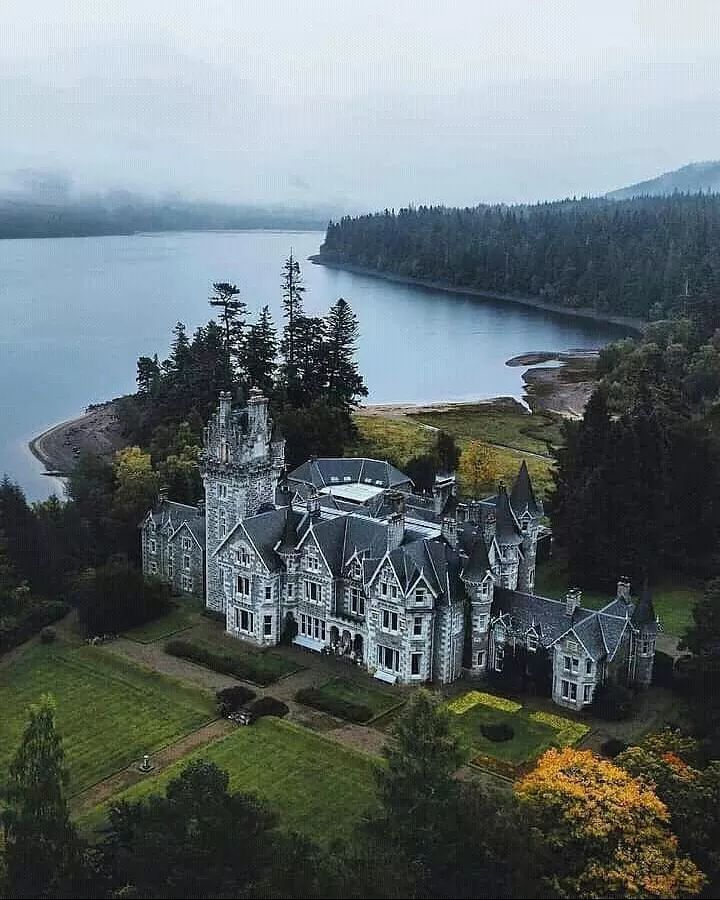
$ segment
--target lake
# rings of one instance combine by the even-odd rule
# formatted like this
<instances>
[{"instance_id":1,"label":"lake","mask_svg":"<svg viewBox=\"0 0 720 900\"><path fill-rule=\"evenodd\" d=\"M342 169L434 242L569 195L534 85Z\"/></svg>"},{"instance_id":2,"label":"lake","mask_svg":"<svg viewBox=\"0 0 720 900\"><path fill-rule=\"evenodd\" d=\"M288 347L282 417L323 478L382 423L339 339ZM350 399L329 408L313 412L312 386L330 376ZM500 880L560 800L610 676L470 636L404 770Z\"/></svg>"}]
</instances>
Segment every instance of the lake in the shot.
<instances>
[{"instance_id":1,"label":"lake","mask_svg":"<svg viewBox=\"0 0 720 900\"><path fill-rule=\"evenodd\" d=\"M0 241L0 384L2 388L2 415L0 419L0 470L19 482L31 498L43 498L56 487L27 449L27 442L51 425L79 415L87 405L134 391L135 363L139 355L166 354L175 322L181 319L191 330L211 317L207 301L212 281L227 280L238 284L253 316L266 303L279 323L281 311L280 276L284 260L291 247L303 266L306 311L321 314L341 295L349 301L360 320L359 362L369 389L369 403L481 399L501 395L522 397L522 368L506 367L506 360L523 352L598 347L626 332L617 326L555 314L513 304L408 286L303 262L320 247L322 232L264 232L147 233L130 236Z\"/></svg>"}]
</instances>

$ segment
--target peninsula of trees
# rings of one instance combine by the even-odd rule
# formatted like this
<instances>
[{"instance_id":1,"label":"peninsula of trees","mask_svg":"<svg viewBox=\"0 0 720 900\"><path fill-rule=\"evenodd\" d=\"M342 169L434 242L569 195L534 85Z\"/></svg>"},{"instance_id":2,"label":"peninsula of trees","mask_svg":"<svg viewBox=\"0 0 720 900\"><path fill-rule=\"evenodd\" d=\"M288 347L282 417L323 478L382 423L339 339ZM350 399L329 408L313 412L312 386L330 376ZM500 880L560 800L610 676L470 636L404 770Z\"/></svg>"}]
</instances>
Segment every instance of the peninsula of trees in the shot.
<instances>
[{"instance_id":1,"label":"peninsula of trees","mask_svg":"<svg viewBox=\"0 0 720 900\"><path fill-rule=\"evenodd\" d=\"M712 194L677 194L666 197L643 197L620 201L597 198L512 206L502 205L461 208L423 206L392 210L330 222L317 261L358 267L377 273L433 283L444 286L533 298L569 309L589 309L598 314L626 316L654 320L682 310L685 297L716 293L720 274L720 196Z\"/></svg>"}]
</instances>

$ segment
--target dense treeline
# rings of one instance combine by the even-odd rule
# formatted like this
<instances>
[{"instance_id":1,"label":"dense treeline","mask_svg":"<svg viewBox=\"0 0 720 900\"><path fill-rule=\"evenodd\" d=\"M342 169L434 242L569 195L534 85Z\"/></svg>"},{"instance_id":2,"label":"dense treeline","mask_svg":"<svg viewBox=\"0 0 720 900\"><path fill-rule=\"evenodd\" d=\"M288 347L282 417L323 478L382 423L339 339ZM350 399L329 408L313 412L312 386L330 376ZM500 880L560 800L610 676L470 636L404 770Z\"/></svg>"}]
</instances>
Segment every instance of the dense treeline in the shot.
<instances>
[{"instance_id":1,"label":"dense treeline","mask_svg":"<svg viewBox=\"0 0 720 900\"><path fill-rule=\"evenodd\" d=\"M394 726L376 775L376 801L348 840L337 839L327 848L288 830L275 812L256 795L230 792L228 774L212 763L197 758L166 784L164 793L117 803L91 846L72 824L64 795L65 769L62 744L49 697L33 708L18 750L10 766L4 809L0 815L0 892L12 898L111 897L168 898L254 897L434 898L611 897L663 898L690 897L717 887L720 783L720 766L700 761L695 741L671 729L650 736L612 762L572 748L549 750L512 790L454 776L465 757L445 702L425 691L417 691Z\"/></svg>"},{"instance_id":2,"label":"dense treeline","mask_svg":"<svg viewBox=\"0 0 720 900\"><path fill-rule=\"evenodd\" d=\"M711 299L688 302L687 317L651 324L642 338L617 342L601 352L599 367L603 379L588 405L582 421L565 425L565 444L557 453L556 487L551 503L555 544L567 554L571 575L585 584L606 587L622 572L640 581L646 574L656 578L664 572L684 572L690 577L707 578L717 574L720 563L718 555L720 488L720 307Z\"/></svg>"},{"instance_id":3,"label":"dense treeline","mask_svg":"<svg viewBox=\"0 0 720 900\"><path fill-rule=\"evenodd\" d=\"M644 197L623 201L586 199L517 206L480 206L472 208L418 207L342 219L329 224L320 257L332 263L357 265L381 272L462 287L538 298L572 308L585 307L604 313L655 319L678 307L678 296L717 293L720 286L720 195L678 194L667 197Z\"/></svg>"}]
</instances>

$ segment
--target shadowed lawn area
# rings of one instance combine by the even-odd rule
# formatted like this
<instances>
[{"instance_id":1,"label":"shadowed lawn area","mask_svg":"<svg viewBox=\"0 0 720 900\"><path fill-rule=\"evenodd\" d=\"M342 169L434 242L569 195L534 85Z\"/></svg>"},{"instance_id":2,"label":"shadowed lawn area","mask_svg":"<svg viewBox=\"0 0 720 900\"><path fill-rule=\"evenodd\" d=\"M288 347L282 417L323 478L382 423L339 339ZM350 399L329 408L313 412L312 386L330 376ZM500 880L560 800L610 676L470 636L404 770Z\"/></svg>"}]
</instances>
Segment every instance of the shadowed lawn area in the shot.
<instances>
[{"instance_id":1,"label":"shadowed lawn area","mask_svg":"<svg viewBox=\"0 0 720 900\"><path fill-rule=\"evenodd\" d=\"M336 677L322 685L318 690L321 694L348 702L362 705L368 707L372 712L372 717L375 718L404 703L405 697L397 692L385 691L380 688L342 677Z\"/></svg>"},{"instance_id":2,"label":"shadowed lawn area","mask_svg":"<svg viewBox=\"0 0 720 900\"><path fill-rule=\"evenodd\" d=\"M247 679L258 684L267 685L302 668L299 664L271 650L263 650L255 648L244 641L227 635L221 624L205 621L189 630L184 631L169 641L177 639L209 652L215 657L237 662L237 672L230 673L241 679ZM208 662L207 667L223 672L222 666L217 668Z\"/></svg>"},{"instance_id":3,"label":"shadowed lawn area","mask_svg":"<svg viewBox=\"0 0 720 900\"><path fill-rule=\"evenodd\" d=\"M158 641L182 631L197 623L199 619L202 604L195 600L188 599L187 601L179 601L165 614L156 619L124 632L123 636L135 641L146 644Z\"/></svg>"},{"instance_id":4,"label":"shadowed lawn area","mask_svg":"<svg viewBox=\"0 0 720 900\"><path fill-rule=\"evenodd\" d=\"M374 758L329 741L310 731L270 717L261 719L251 726L241 727L228 736L198 751L156 776L133 786L113 799L137 800L151 793L163 791L168 782L191 760L200 758L212 761L228 772L232 790L255 793L277 811L284 826L326 843L349 835L352 829L375 804L374 768L379 763ZM108 807L107 803L80 821L84 827L93 827L101 824Z\"/></svg>"},{"instance_id":5,"label":"shadowed lawn area","mask_svg":"<svg viewBox=\"0 0 720 900\"><path fill-rule=\"evenodd\" d=\"M17 747L26 722L28 706L45 693L52 694L57 705L57 725L63 740L70 776L69 793L73 794L131 763L143 754L166 745L217 717L212 696L136 666L100 648L56 643L31 647L2 671L0 682L0 772L5 770Z\"/></svg>"},{"instance_id":6,"label":"shadowed lawn area","mask_svg":"<svg viewBox=\"0 0 720 900\"><path fill-rule=\"evenodd\" d=\"M692 619L692 609L696 601L702 594L702 590L699 586L683 584L679 580L666 577L655 584L651 584L655 609L660 619L663 630L670 635L680 638ZM536 572L535 593L555 599L562 599L569 587L573 587L562 560L551 560L538 566ZM606 593L583 589L582 605L588 608L598 609L610 602L615 594L611 591Z\"/></svg>"}]
</instances>

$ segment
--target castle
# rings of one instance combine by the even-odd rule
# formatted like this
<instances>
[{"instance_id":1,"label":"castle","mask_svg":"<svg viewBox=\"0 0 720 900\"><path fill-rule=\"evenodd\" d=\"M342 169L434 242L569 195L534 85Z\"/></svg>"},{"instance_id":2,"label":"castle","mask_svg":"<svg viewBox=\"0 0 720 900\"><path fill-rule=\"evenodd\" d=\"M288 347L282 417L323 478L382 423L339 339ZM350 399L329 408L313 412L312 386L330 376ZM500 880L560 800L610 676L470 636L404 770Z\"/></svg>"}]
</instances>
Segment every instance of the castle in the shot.
<instances>
[{"instance_id":1,"label":"castle","mask_svg":"<svg viewBox=\"0 0 720 900\"><path fill-rule=\"evenodd\" d=\"M582 607L580 591L570 591L563 602L533 594L537 550L543 514L524 461L510 493L502 485L495 496L459 503L453 476L437 477L432 497L416 495L410 478L385 461L353 458L311 459L287 475L284 468L284 441L274 433L266 398L252 389L246 409L233 409L230 394L221 394L219 406L205 429L201 466L205 489L204 508L173 503L162 496L141 524L143 570L171 582L178 591L204 596L207 607L225 615L226 633L265 648L287 639L307 649L352 657L377 678L392 683L450 683L462 675L480 678L503 670L510 658L544 656L552 673L552 698L559 705L578 710L591 702L597 685L609 681L646 686L652 678L657 622L649 591L633 601L627 579L620 579L616 597L599 611Z\"/></svg>"}]
</instances>

